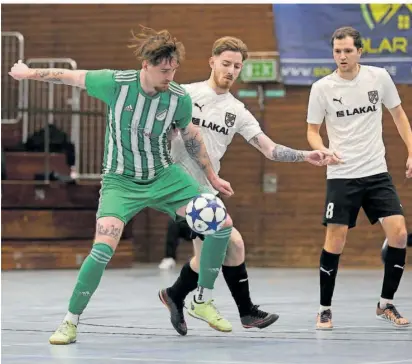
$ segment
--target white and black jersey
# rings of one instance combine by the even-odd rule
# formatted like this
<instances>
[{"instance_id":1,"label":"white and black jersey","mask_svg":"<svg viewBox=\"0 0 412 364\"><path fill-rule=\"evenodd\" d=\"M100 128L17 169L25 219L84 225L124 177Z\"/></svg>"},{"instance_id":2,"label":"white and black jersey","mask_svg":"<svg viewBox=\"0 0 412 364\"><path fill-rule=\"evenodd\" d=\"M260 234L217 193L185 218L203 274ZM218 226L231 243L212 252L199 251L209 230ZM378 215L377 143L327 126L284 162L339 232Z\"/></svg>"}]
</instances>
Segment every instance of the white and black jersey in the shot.
<instances>
[{"instance_id":1,"label":"white and black jersey","mask_svg":"<svg viewBox=\"0 0 412 364\"><path fill-rule=\"evenodd\" d=\"M342 79L336 72L325 77L313 84L309 102L307 123L320 124L325 120L329 139L329 148L341 153L344 164L327 166L327 185L325 207L323 219L323 225L334 224L346 225L350 228L355 226L359 211L362 207L372 225L382 218L395 215L403 215L402 206L391 177L388 172L385 157L385 149L382 136L382 104L389 109L399 106L401 102L396 87L385 69L369 66L361 66L358 75L351 81Z\"/></svg>"},{"instance_id":2,"label":"white and black jersey","mask_svg":"<svg viewBox=\"0 0 412 364\"><path fill-rule=\"evenodd\" d=\"M245 108L244 104L235 98L231 93L227 93L218 95L208 84L206 81L181 85L188 92L192 99L193 106L192 119L193 124L200 126L202 134L211 162L216 173L220 171L220 160L224 155L235 134L239 133L248 141L258 134L262 132L260 125L254 116ZM180 165L190 174L203 185L208 186L212 191L216 192L212 187L203 172L196 163L191 158L187 152L182 138L179 134L171 143L171 154L174 161Z\"/></svg>"},{"instance_id":3,"label":"white and black jersey","mask_svg":"<svg viewBox=\"0 0 412 364\"><path fill-rule=\"evenodd\" d=\"M385 157L385 149L382 136L382 104L389 109L399 106L401 102L395 85L387 71L382 68L362 65L357 76L352 80L343 79L335 72L319 80L313 84L310 94L308 109L307 122L311 124L320 124L325 120L329 142L329 148L335 150L341 154L344 164L327 166L327 179L346 178L360 178L387 172L387 167Z\"/></svg>"}]
</instances>

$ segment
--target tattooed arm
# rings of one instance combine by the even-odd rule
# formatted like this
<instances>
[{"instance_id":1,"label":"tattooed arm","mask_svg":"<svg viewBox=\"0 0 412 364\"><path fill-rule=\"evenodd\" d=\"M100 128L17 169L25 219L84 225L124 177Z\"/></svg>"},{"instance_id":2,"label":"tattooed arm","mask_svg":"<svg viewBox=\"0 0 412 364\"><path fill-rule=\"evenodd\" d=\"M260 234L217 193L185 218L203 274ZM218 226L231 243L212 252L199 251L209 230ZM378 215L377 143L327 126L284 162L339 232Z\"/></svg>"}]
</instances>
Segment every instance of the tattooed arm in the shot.
<instances>
[{"instance_id":1,"label":"tattooed arm","mask_svg":"<svg viewBox=\"0 0 412 364\"><path fill-rule=\"evenodd\" d=\"M307 162L313 165L318 166L343 163L339 156L335 155L332 151L326 150L315 150L311 151L297 150L275 143L263 133L259 133L248 141L270 160L281 162Z\"/></svg>"},{"instance_id":2,"label":"tattooed arm","mask_svg":"<svg viewBox=\"0 0 412 364\"><path fill-rule=\"evenodd\" d=\"M85 70L79 70L57 69L53 68L39 69L31 69L25 64L20 61L14 64L9 73L14 79L18 80L27 79L55 83L59 84L63 84L85 88L85 79L87 71Z\"/></svg>"},{"instance_id":3,"label":"tattooed arm","mask_svg":"<svg viewBox=\"0 0 412 364\"><path fill-rule=\"evenodd\" d=\"M262 132L252 138L252 139L248 142L256 148L269 159L274 161L285 162L301 162L305 161L307 156L310 152L309 151L297 150L278 144L274 143L269 137Z\"/></svg>"},{"instance_id":4,"label":"tattooed arm","mask_svg":"<svg viewBox=\"0 0 412 364\"><path fill-rule=\"evenodd\" d=\"M213 169L208 153L201 134L200 128L192 123L189 123L187 127L180 129L180 132L184 142L186 150L191 158L193 159L204 172L209 180L214 179L218 177Z\"/></svg>"},{"instance_id":5,"label":"tattooed arm","mask_svg":"<svg viewBox=\"0 0 412 364\"><path fill-rule=\"evenodd\" d=\"M30 74L28 78L33 80L49 82L59 84L63 84L85 88L85 79L87 71L83 70L54 69L30 69Z\"/></svg>"}]
</instances>

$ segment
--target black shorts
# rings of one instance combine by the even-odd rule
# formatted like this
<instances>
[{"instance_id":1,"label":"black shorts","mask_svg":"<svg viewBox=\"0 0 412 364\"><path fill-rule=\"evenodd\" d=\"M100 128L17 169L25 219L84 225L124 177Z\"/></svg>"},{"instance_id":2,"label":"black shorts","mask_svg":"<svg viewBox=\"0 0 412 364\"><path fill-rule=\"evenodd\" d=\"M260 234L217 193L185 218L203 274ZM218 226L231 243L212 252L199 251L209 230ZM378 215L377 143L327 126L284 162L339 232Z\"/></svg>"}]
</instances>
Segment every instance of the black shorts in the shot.
<instances>
[{"instance_id":1,"label":"black shorts","mask_svg":"<svg viewBox=\"0 0 412 364\"><path fill-rule=\"evenodd\" d=\"M371 224L374 224L381 218L394 215L403 215L403 211L398 194L390 176L388 172L361 178L347 179L328 179L325 205L325 209L323 217L323 225L332 224L339 224L346 225L350 228L356 226L356 222L359 211L362 206Z\"/></svg>"},{"instance_id":2,"label":"black shorts","mask_svg":"<svg viewBox=\"0 0 412 364\"><path fill-rule=\"evenodd\" d=\"M179 237L185 240L190 241L194 240L197 236L198 237L203 241L204 239L204 235L200 234L197 233L190 228L185 218L179 216L175 221L174 223L178 225L179 231Z\"/></svg>"}]
</instances>

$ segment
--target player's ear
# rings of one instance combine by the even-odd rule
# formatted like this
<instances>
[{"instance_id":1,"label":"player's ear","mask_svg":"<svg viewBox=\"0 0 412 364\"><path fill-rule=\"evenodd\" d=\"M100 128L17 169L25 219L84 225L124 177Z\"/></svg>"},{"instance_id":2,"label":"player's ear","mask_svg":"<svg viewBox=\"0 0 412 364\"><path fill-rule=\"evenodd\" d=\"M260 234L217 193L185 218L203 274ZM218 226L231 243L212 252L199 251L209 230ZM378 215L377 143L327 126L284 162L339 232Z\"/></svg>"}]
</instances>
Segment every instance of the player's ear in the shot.
<instances>
[{"instance_id":1,"label":"player's ear","mask_svg":"<svg viewBox=\"0 0 412 364\"><path fill-rule=\"evenodd\" d=\"M210 57L209 60L209 64L212 69L214 65L214 57Z\"/></svg>"},{"instance_id":2,"label":"player's ear","mask_svg":"<svg viewBox=\"0 0 412 364\"><path fill-rule=\"evenodd\" d=\"M149 64L147 60L143 60L142 63L142 70L143 68L146 72L148 68L148 64Z\"/></svg>"},{"instance_id":3,"label":"player's ear","mask_svg":"<svg viewBox=\"0 0 412 364\"><path fill-rule=\"evenodd\" d=\"M361 56L363 52L363 48L359 48L358 51L358 55Z\"/></svg>"}]
</instances>

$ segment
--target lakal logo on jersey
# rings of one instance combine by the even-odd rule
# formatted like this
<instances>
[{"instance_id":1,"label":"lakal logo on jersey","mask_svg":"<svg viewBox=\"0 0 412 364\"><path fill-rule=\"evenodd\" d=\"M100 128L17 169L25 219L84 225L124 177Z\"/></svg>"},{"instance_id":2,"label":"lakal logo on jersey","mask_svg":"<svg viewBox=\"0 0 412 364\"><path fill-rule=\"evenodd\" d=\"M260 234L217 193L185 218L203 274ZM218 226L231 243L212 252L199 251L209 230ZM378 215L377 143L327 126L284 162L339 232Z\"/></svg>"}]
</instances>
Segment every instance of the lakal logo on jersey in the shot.
<instances>
[{"instance_id":1,"label":"lakal logo on jersey","mask_svg":"<svg viewBox=\"0 0 412 364\"><path fill-rule=\"evenodd\" d=\"M355 107L354 109L350 110L345 110L337 111L336 114L337 117L342 117L355 115L368 113L377 111L376 105L379 100L379 96L378 91L374 90L368 92L368 96L369 100L373 105L371 106Z\"/></svg>"},{"instance_id":2,"label":"lakal logo on jersey","mask_svg":"<svg viewBox=\"0 0 412 364\"><path fill-rule=\"evenodd\" d=\"M228 135L228 133L229 129L222 126L216 124L212 122L208 122L205 120L204 119L202 120L199 118L192 117L192 123L195 125L201 126L209 129L215 132L225 134L223 135Z\"/></svg>"},{"instance_id":3,"label":"lakal logo on jersey","mask_svg":"<svg viewBox=\"0 0 412 364\"><path fill-rule=\"evenodd\" d=\"M233 127L234 123L235 123L236 115L228 112L226 112L225 117L225 122L228 127Z\"/></svg>"}]
</instances>

